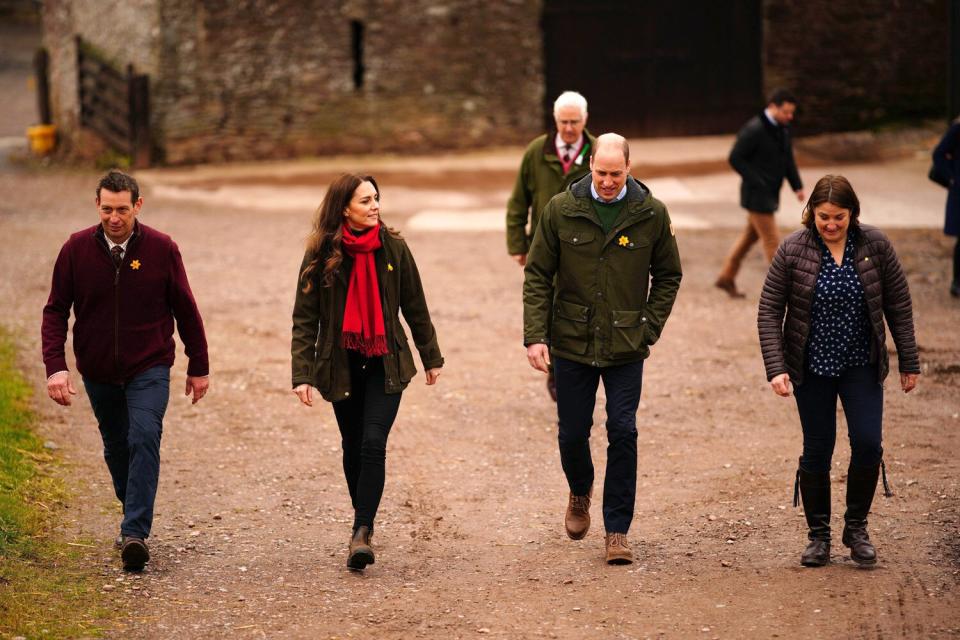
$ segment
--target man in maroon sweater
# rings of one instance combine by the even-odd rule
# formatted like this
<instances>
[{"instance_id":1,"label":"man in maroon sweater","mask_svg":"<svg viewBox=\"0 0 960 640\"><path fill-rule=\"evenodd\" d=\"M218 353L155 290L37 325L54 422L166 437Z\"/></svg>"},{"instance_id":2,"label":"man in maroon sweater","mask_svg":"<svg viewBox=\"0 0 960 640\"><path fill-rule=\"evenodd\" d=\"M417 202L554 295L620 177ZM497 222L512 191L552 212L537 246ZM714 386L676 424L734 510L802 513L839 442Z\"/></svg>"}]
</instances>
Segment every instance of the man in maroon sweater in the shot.
<instances>
[{"instance_id":1,"label":"man in maroon sweater","mask_svg":"<svg viewBox=\"0 0 960 640\"><path fill-rule=\"evenodd\" d=\"M71 306L74 314L73 343L76 363L97 420L104 445L104 457L124 513L118 541L125 570L141 571L150 556L145 540L150 534L159 473L159 453L163 419L169 396L170 368L175 360L174 319L189 359L185 392L196 404L209 388L207 345L201 316L193 298L177 244L168 236L136 221L143 203L136 180L115 169L101 179L95 193L101 223L73 234L62 248L54 266L50 296L43 311L42 348L49 397L67 407L76 391L64 355Z\"/></svg>"}]
</instances>

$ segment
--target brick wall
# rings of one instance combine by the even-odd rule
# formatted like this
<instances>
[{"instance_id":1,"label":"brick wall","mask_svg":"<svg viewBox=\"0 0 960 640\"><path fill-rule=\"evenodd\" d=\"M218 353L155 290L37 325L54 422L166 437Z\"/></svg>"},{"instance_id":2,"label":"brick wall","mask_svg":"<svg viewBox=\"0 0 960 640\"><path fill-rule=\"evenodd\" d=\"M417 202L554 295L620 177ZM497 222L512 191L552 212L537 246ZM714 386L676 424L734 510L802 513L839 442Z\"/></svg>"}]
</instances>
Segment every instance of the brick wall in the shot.
<instances>
[{"instance_id":1,"label":"brick wall","mask_svg":"<svg viewBox=\"0 0 960 640\"><path fill-rule=\"evenodd\" d=\"M777 86L791 87L797 95L801 109L797 119L797 133L858 129L904 118L945 116L948 61L948 0L764 0L764 84L766 92Z\"/></svg>"}]
</instances>

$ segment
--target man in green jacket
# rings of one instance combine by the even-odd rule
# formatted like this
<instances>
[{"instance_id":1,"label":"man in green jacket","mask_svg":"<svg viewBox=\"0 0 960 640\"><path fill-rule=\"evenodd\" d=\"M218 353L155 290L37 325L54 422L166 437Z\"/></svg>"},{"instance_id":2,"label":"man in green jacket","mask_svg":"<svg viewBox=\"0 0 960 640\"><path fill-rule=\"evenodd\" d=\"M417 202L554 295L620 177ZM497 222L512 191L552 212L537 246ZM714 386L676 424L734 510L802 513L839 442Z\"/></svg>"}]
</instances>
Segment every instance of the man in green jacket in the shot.
<instances>
[{"instance_id":1,"label":"man in green jacket","mask_svg":"<svg viewBox=\"0 0 960 640\"><path fill-rule=\"evenodd\" d=\"M525 265L528 251L539 221L542 210L553 196L565 190L568 186L588 173L588 160L595 140L585 129L588 115L586 99L578 92L566 91L555 100L553 112L557 131L544 134L534 139L525 151L512 194L507 204L506 223L506 237L508 253L521 267ZM548 374L547 387L552 399L556 402L556 393L552 369Z\"/></svg>"},{"instance_id":2,"label":"man in green jacket","mask_svg":"<svg viewBox=\"0 0 960 640\"><path fill-rule=\"evenodd\" d=\"M606 561L611 564L632 563L632 553L625 538L633 517L636 488L637 447L636 414L640 398L644 360L661 334L676 297L682 275L677 243L666 207L652 196L648 188L630 176L628 141L615 133L598 137L590 162L591 174L574 183L570 189L552 198L545 208L526 261L524 289L524 342L531 367L546 372L552 359L556 374L559 441L562 466L571 490L564 523L569 538L580 540L588 533L594 474L589 439L598 384L602 378L606 395L608 450L602 512L606 531Z\"/></svg>"}]
</instances>

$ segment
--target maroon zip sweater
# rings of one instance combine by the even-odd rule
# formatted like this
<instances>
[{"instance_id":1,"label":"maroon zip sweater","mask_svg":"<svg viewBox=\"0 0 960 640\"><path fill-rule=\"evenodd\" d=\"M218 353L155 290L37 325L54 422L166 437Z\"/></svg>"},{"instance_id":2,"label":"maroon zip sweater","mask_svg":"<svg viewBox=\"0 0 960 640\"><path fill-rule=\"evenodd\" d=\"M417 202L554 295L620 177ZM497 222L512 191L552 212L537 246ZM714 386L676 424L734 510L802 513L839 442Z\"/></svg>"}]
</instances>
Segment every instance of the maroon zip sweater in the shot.
<instances>
[{"instance_id":1,"label":"maroon zip sweater","mask_svg":"<svg viewBox=\"0 0 960 640\"><path fill-rule=\"evenodd\" d=\"M152 366L173 364L175 356L174 319L189 359L187 373L191 377L208 375L208 355L203 323L189 285L178 246L168 235L136 222L119 270L114 266L101 225L97 225L73 234L63 246L55 263L50 296L43 311L42 332L42 353L48 376L66 369L65 346L71 305L75 315L73 345L79 373L93 381L123 383Z\"/></svg>"}]
</instances>

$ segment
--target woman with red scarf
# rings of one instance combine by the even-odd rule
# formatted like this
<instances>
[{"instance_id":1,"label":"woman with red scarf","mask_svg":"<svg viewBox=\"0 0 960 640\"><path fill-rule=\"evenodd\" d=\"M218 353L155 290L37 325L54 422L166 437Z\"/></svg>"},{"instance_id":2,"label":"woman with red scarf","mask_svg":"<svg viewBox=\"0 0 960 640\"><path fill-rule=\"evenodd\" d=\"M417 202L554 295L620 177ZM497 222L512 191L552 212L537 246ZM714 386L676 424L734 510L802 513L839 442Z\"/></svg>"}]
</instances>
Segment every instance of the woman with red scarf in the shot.
<instances>
[{"instance_id":1,"label":"woman with red scarf","mask_svg":"<svg viewBox=\"0 0 960 640\"><path fill-rule=\"evenodd\" d=\"M398 411L402 392L416 372L411 350L398 313L402 311L426 372L426 385L436 384L443 362L414 259L405 241L380 220L380 194L376 181L371 177L346 173L332 182L315 216L300 271L293 315L292 350L292 389L303 404L313 406L314 388L332 405L342 437L343 467L354 510L353 531L349 545L348 567L359 571L376 561L371 542L374 520L384 488L386 440Z\"/></svg>"}]
</instances>

